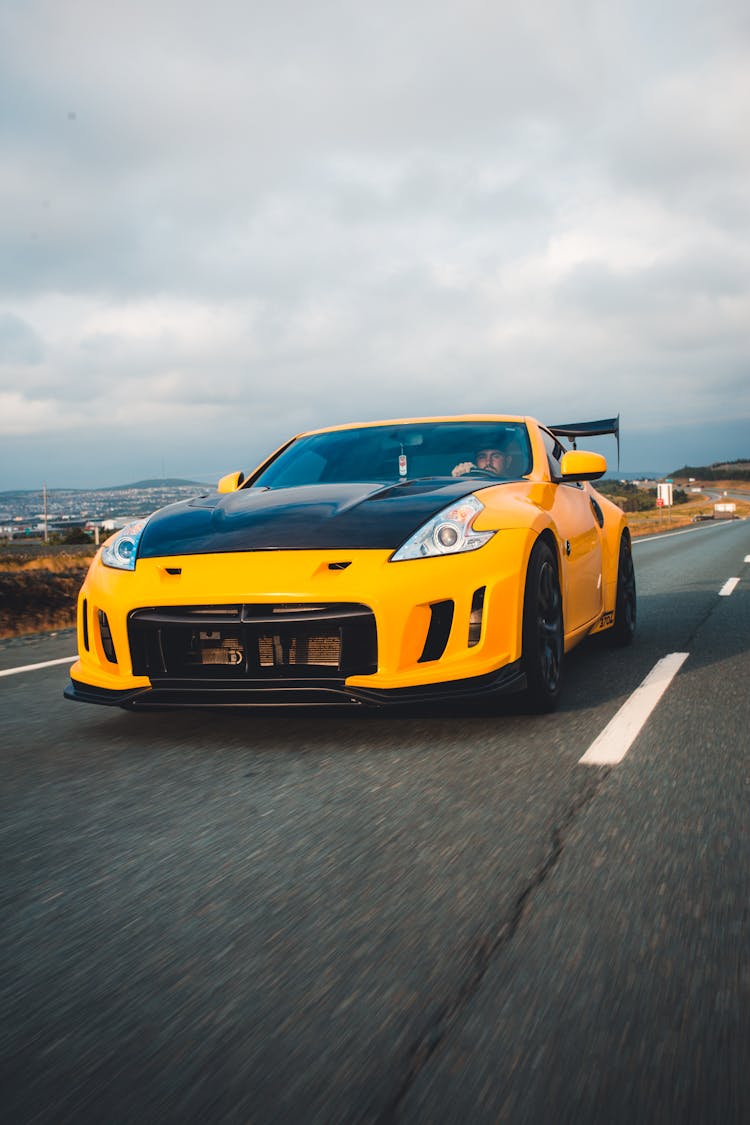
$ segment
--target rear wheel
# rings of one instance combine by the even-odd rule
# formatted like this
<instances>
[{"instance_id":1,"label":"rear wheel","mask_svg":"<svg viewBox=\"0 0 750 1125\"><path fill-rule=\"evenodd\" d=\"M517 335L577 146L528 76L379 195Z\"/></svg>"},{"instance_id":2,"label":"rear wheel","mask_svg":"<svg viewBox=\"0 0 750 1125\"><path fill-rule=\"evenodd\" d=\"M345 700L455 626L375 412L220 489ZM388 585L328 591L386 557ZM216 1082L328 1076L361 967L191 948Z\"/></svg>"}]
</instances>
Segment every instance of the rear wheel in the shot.
<instances>
[{"instance_id":1,"label":"rear wheel","mask_svg":"<svg viewBox=\"0 0 750 1125\"><path fill-rule=\"evenodd\" d=\"M556 556L546 541L540 540L535 544L530 557L525 586L523 618L522 663L527 682L526 699L530 710L540 713L553 710L560 695L564 644L562 604Z\"/></svg>"},{"instance_id":2,"label":"rear wheel","mask_svg":"<svg viewBox=\"0 0 750 1125\"><path fill-rule=\"evenodd\" d=\"M632 643L635 634L637 606L635 574L629 535L623 534L620 543L614 626L607 632L612 644L619 646L626 646Z\"/></svg>"}]
</instances>

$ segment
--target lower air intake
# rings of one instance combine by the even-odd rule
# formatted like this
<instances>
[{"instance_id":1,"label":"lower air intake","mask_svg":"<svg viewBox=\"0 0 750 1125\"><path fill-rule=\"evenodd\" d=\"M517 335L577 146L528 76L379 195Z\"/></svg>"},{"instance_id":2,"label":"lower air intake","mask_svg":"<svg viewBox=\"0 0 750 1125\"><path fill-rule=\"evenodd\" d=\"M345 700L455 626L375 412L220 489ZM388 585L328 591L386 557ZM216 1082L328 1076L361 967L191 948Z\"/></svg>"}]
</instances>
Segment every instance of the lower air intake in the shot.
<instances>
[{"instance_id":1,"label":"lower air intake","mask_svg":"<svg viewBox=\"0 0 750 1125\"><path fill-rule=\"evenodd\" d=\"M157 607L134 610L127 619L134 674L157 680L187 679L233 683L294 678L338 679L355 674L368 674L377 670L377 639L375 617L367 606L356 604L297 605L287 603L271 605L254 604L212 607Z\"/></svg>"},{"instance_id":2,"label":"lower air intake","mask_svg":"<svg viewBox=\"0 0 750 1125\"><path fill-rule=\"evenodd\" d=\"M449 599L430 604L431 618L422 653L419 658L418 663L434 661L441 658L449 640L454 614L454 602Z\"/></svg>"},{"instance_id":3,"label":"lower air intake","mask_svg":"<svg viewBox=\"0 0 750 1125\"><path fill-rule=\"evenodd\" d=\"M117 664L117 658L112 636L108 620L107 615L103 610L98 610L99 631L102 646L106 659L111 663Z\"/></svg>"}]
</instances>

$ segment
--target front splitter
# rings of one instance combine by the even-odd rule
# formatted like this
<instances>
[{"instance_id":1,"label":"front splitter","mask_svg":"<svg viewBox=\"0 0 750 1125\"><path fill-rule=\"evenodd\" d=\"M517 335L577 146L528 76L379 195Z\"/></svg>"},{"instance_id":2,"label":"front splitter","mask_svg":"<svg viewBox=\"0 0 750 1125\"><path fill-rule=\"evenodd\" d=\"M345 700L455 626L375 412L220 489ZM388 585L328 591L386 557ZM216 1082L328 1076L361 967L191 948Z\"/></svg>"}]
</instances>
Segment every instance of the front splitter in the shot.
<instances>
[{"instance_id":1,"label":"front splitter","mask_svg":"<svg viewBox=\"0 0 750 1125\"><path fill-rule=\"evenodd\" d=\"M151 686L132 689L108 689L92 686L73 679L64 692L65 698L76 701L136 710L171 708L207 708L362 707L386 708L396 706L470 701L518 692L526 688L526 679L519 661L494 672L481 676L420 686L382 690L373 688L348 687L342 681L329 684L290 682L279 683L269 687L268 683L207 685L205 681L153 680Z\"/></svg>"}]
</instances>

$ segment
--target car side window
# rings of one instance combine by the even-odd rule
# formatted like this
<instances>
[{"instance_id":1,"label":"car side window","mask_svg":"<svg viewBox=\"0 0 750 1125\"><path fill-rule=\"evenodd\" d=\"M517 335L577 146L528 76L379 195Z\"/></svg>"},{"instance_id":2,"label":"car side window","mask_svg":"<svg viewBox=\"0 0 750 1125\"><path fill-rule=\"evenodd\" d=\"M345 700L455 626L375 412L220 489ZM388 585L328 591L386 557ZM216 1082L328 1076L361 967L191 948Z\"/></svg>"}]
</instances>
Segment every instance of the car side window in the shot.
<instances>
[{"instance_id":1,"label":"car side window","mask_svg":"<svg viewBox=\"0 0 750 1125\"><path fill-rule=\"evenodd\" d=\"M561 471L561 461L564 454L565 450L557 439L547 430L541 429L541 433L547 455L551 476L554 481L560 481L562 476Z\"/></svg>"}]
</instances>

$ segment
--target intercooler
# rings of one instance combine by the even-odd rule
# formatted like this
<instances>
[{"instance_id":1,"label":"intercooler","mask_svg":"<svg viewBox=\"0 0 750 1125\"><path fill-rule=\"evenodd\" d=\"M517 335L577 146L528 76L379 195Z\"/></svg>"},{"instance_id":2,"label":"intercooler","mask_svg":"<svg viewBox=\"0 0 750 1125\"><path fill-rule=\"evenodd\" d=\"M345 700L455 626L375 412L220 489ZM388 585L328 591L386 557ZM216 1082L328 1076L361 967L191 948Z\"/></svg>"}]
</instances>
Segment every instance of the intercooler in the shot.
<instances>
[{"instance_id":1,"label":"intercooler","mask_svg":"<svg viewBox=\"0 0 750 1125\"><path fill-rule=\"evenodd\" d=\"M367 606L350 603L316 604L257 604L139 608L129 613L128 632L134 674L148 676L153 681L168 679L234 684L250 681L298 680L307 678L340 680L348 675L373 673L377 668L377 634L374 614Z\"/></svg>"}]
</instances>

